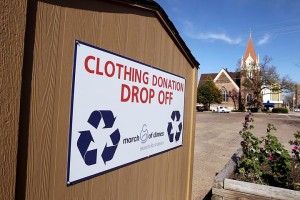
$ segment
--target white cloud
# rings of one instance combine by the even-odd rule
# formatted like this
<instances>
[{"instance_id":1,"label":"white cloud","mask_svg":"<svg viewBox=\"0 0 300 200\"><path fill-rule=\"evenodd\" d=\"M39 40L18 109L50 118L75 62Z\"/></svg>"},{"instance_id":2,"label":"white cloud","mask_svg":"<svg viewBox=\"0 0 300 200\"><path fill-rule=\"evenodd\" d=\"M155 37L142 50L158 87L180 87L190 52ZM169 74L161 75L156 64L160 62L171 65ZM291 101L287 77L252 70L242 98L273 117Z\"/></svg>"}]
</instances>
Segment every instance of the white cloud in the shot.
<instances>
[{"instance_id":1,"label":"white cloud","mask_svg":"<svg viewBox=\"0 0 300 200\"><path fill-rule=\"evenodd\" d=\"M270 35L268 34L266 34L262 37L264 38L262 38L258 41L257 45L262 45L268 43L269 39L270 39Z\"/></svg>"},{"instance_id":2,"label":"white cloud","mask_svg":"<svg viewBox=\"0 0 300 200\"><path fill-rule=\"evenodd\" d=\"M198 33L194 35L195 39L208 40L220 40L225 42L229 44L240 44L241 40L240 38L235 38L237 39L231 38L227 35L223 33Z\"/></svg>"},{"instance_id":3,"label":"white cloud","mask_svg":"<svg viewBox=\"0 0 300 200\"><path fill-rule=\"evenodd\" d=\"M207 32L207 33L199 31L196 31L192 23L188 21L186 21L184 22L185 28L185 32L188 37L195 39L212 41L213 42L217 40L220 40L225 42L229 44L239 44L242 42L241 38L233 38L224 33L217 33Z\"/></svg>"}]
</instances>

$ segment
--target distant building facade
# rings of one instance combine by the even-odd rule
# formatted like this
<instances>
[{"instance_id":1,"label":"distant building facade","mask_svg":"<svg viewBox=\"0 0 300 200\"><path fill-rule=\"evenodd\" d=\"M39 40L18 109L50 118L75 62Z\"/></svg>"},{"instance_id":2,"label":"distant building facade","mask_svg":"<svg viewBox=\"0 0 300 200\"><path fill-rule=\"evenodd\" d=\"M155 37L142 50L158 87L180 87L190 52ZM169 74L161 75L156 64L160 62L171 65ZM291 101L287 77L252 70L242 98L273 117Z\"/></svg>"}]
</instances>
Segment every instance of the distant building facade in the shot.
<instances>
[{"instance_id":1,"label":"distant building facade","mask_svg":"<svg viewBox=\"0 0 300 200\"><path fill-rule=\"evenodd\" d=\"M296 84L296 85L295 89L296 88L295 92L294 107L300 107L300 84Z\"/></svg>"},{"instance_id":2,"label":"distant building facade","mask_svg":"<svg viewBox=\"0 0 300 200\"><path fill-rule=\"evenodd\" d=\"M231 109L238 109L235 107L238 107L238 103L236 102L231 98L232 92L234 92L238 94L240 89L240 73L238 72L228 72L227 69L221 69L219 73L217 73L201 74L198 86L199 86L205 83L208 79L212 79L217 87L221 90L222 96L222 102L220 105L228 107ZM219 105L220 104L212 104L210 108L213 109Z\"/></svg>"},{"instance_id":3,"label":"distant building facade","mask_svg":"<svg viewBox=\"0 0 300 200\"><path fill-rule=\"evenodd\" d=\"M272 87L267 88L263 89L262 93L263 97L263 103L265 104L267 103L274 104L274 107L282 107L283 101L282 93L280 92L276 92L272 91Z\"/></svg>"},{"instance_id":4,"label":"distant building facade","mask_svg":"<svg viewBox=\"0 0 300 200\"><path fill-rule=\"evenodd\" d=\"M199 82L198 87L204 83L209 77L213 80L215 84L221 91L223 99L221 104L211 104L211 110L220 105L227 107L231 109L238 109L239 107L243 107L247 108L247 105L250 105L253 100L254 95L252 90L248 90L243 86L247 76L248 77L255 76L256 72L260 72L259 63L259 56L255 52L254 45L250 34L244 56L243 55L241 59L240 72L230 72L225 68L222 69L217 73L201 74ZM263 104L266 105L266 104L271 105L274 107L281 107L282 103L282 93L274 92L272 91L272 87L268 87L262 91L262 96Z\"/></svg>"}]
</instances>

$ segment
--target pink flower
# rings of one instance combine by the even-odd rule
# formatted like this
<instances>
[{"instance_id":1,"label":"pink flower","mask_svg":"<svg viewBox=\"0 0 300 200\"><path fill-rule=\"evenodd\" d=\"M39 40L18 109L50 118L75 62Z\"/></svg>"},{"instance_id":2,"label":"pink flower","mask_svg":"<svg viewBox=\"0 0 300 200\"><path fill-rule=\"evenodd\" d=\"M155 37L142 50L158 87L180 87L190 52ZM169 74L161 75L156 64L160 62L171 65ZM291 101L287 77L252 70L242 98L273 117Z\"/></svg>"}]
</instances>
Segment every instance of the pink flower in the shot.
<instances>
[{"instance_id":1,"label":"pink flower","mask_svg":"<svg viewBox=\"0 0 300 200\"><path fill-rule=\"evenodd\" d=\"M251 122L251 117L248 117L248 120L246 121Z\"/></svg>"},{"instance_id":2,"label":"pink flower","mask_svg":"<svg viewBox=\"0 0 300 200\"><path fill-rule=\"evenodd\" d=\"M272 154L270 152L268 159L269 160L274 160L274 158Z\"/></svg>"},{"instance_id":3,"label":"pink flower","mask_svg":"<svg viewBox=\"0 0 300 200\"><path fill-rule=\"evenodd\" d=\"M298 145L294 145L293 148L293 150L296 150L294 151L299 150L299 146Z\"/></svg>"},{"instance_id":4,"label":"pink flower","mask_svg":"<svg viewBox=\"0 0 300 200\"><path fill-rule=\"evenodd\" d=\"M263 152L265 150L261 147L260 146L260 151Z\"/></svg>"}]
</instances>

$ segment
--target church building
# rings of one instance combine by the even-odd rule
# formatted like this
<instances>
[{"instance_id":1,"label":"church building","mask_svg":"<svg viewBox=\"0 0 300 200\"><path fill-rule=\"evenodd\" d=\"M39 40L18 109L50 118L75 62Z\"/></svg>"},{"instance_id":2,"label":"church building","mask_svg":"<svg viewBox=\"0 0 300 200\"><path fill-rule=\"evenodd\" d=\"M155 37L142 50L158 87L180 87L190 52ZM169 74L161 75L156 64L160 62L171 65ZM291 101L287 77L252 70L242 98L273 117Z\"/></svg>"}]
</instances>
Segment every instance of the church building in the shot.
<instances>
[{"instance_id":1,"label":"church building","mask_svg":"<svg viewBox=\"0 0 300 200\"><path fill-rule=\"evenodd\" d=\"M217 87L219 88L222 94L222 104L212 104L210 108L213 109L219 106L225 106L231 109L239 109L239 107L247 108L253 101L254 96L253 91L247 89L243 85L247 77L256 76L260 69L259 66L259 56L255 52L254 46L251 34L250 35L244 56L242 56L241 61L240 68L240 72L228 72L227 68L223 68L217 73L201 74L199 82L198 87L204 83L209 79L212 79ZM262 94L263 105L271 107L281 107L282 102L282 94L275 93L273 94L271 89L263 89Z\"/></svg>"}]
</instances>

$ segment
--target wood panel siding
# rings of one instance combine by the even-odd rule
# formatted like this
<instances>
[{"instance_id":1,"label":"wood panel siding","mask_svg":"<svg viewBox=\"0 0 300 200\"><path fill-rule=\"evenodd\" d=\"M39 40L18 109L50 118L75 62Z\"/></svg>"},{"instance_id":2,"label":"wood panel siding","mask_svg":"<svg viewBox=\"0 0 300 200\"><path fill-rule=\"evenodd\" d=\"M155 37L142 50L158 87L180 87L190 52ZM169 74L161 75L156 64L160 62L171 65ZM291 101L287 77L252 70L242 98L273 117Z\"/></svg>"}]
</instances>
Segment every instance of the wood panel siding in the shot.
<instances>
[{"instance_id":1,"label":"wood panel siding","mask_svg":"<svg viewBox=\"0 0 300 200\"><path fill-rule=\"evenodd\" d=\"M193 66L183 53L155 12L141 7L123 4L111 1L98 1L64 0L56 4L50 1L38 1L37 6L34 32L34 41L31 88L28 90L30 98L30 113L20 117L28 117L29 122L28 133L28 149L26 167L19 169L19 173L26 173L24 199L150 199L191 199L191 181L193 161L193 152L197 73L197 67ZM181 76L186 78L185 93L183 141L183 146L175 149L141 161L68 187L66 186L70 107L74 46L74 40L79 40Z\"/></svg>"},{"instance_id":2,"label":"wood panel siding","mask_svg":"<svg viewBox=\"0 0 300 200\"><path fill-rule=\"evenodd\" d=\"M18 1L2 0L0 3L0 49L0 148L0 199L15 199L16 168L17 166L17 153L18 145L19 123L21 88L23 64L25 31L26 23L26 16L27 0L22 0Z\"/></svg>"}]
</instances>

